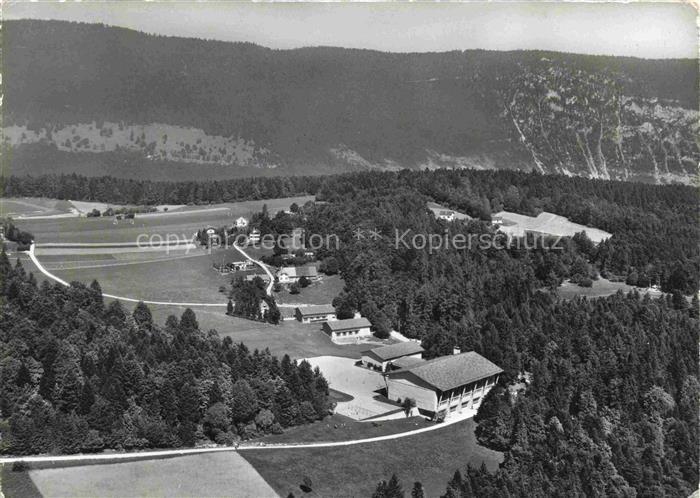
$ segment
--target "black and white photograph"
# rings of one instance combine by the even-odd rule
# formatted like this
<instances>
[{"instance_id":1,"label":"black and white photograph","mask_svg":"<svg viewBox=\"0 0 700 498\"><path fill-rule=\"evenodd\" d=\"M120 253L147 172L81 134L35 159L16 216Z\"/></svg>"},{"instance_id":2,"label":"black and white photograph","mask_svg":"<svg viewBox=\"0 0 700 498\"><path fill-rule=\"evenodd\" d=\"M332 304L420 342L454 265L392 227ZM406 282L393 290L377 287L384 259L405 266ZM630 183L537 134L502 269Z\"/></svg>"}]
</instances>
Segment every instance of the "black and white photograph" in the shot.
<instances>
[{"instance_id":1,"label":"black and white photograph","mask_svg":"<svg viewBox=\"0 0 700 498\"><path fill-rule=\"evenodd\" d=\"M700 498L700 82L697 2L472 1L52 1L7 0L0 3L0 498Z\"/></svg>"}]
</instances>

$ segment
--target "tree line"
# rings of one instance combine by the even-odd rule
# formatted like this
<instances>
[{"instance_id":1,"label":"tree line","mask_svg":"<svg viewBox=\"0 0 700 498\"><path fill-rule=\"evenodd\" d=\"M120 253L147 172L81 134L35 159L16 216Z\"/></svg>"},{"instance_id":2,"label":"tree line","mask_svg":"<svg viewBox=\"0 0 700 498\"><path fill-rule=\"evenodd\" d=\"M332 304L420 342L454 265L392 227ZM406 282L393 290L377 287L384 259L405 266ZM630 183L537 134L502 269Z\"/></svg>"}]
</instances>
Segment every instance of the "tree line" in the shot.
<instances>
[{"instance_id":1,"label":"tree line","mask_svg":"<svg viewBox=\"0 0 700 498\"><path fill-rule=\"evenodd\" d=\"M604 276L625 279L630 275L632 284L658 284L666 291L679 290L687 295L699 287L700 255L696 242L700 237L700 229L696 222L700 215L695 188L679 185L659 186L628 182L615 182L511 171L483 171L459 170L414 171L405 170L398 172L367 172L325 176L253 178L197 182L154 182L142 180L126 180L109 177L91 178L76 175L12 176L3 178L0 190L2 197L35 196L140 205L167 204L204 204L303 195L316 195L317 199L330 202L345 202L363 194L405 189L487 222L494 213L505 210L533 216L545 211L568 217L571 221L611 232L613 236L596 247L588 250L587 258ZM273 218L261 220L261 229L280 231L287 221Z\"/></svg>"},{"instance_id":2,"label":"tree line","mask_svg":"<svg viewBox=\"0 0 700 498\"><path fill-rule=\"evenodd\" d=\"M104 303L97 281L88 286L75 282L68 287L43 281L41 285L18 263L12 266L4 251L0 255L1 308L0 317L0 453L16 454L97 452L106 449L171 448L212 442L227 444L323 418L329 411L328 384L320 372L304 361L297 363L286 355L280 360L266 351L250 351L242 344L234 344L229 337L222 340L215 331L200 330L195 314L188 308L181 317L169 316L164 325L154 323L149 308L140 302L130 315L118 301Z\"/></svg>"}]
</instances>

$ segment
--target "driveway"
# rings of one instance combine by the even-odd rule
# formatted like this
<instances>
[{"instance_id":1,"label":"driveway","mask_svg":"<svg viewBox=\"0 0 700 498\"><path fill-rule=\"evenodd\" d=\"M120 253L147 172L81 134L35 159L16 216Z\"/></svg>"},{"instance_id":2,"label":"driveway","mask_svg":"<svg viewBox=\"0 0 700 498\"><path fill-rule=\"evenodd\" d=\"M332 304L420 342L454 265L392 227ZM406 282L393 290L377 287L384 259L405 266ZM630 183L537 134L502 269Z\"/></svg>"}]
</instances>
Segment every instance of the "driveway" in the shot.
<instances>
[{"instance_id":1,"label":"driveway","mask_svg":"<svg viewBox=\"0 0 700 498\"><path fill-rule=\"evenodd\" d=\"M336 412L354 419L359 420L386 414L390 412L395 412L400 409L399 405L388 401L385 397L375 392L386 387L382 374L362 367L355 366L356 359L331 356L320 356L306 359L315 368L317 365L333 389L340 391L353 397L352 401L338 403ZM400 417L404 416L401 412Z\"/></svg>"}]
</instances>

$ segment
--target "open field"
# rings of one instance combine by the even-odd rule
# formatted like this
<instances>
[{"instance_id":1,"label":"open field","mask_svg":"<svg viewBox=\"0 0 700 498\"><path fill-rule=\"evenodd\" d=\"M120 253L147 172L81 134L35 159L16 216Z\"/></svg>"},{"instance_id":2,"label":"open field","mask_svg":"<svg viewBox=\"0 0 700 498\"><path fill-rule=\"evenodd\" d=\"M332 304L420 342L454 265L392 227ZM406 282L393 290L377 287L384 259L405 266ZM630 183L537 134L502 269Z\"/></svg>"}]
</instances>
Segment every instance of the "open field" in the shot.
<instances>
[{"instance_id":1,"label":"open field","mask_svg":"<svg viewBox=\"0 0 700 498\"><path fill-rule=\"evenodd\" d=\"M63 270L76 270L88 272L88 270L96 268L105 268L135 264L153 263L207 256L205 251L191 244L191 249L179 247L165 251L157 248L127 248L61 249L47 249L39 248L34 252L42 265L48 270L52 272Z\"/></svg>"},{"instance_id":2,"label":"open field","mask_svg":"<svg viewBox=\"0 0 700 498\"><path fill-rule=\"evenodd\" d=\"M435 424L422 417L411 417L372 423L366 422L359 422L340 414L335 414L320 421L304 425L292 427L286 430L282 434L270 435L260 438L256 441L271 443L294 443L303 442L307 443L320 442L343 441L357 439L363 439L411 431Z\"/></svg>"},{"instance_id":3,"label":"open field","mask_svg":"<svg viewBox=\"0 0 700 498\"><path fill-rule=\"evenodd\" d=\"M217 330L222 337L230 337L236 343L242 342L251 350L269 348L272 354L279 356L287 354L294 359L300 359L322 355L337 356L356 359L360 359L360 352L368 348L367 344L337 345L321 330L320 324L303 324L295 320L284 321L279 325L274 325L227 316L222 310L207 308L194 308L201 329L206 330L213 328ZM165 318L170 314L180 315L185 309L168 306L150 306L154 316L158 323L164 323Z\"/></svg>"},{"instance_id":4,"label":"open field","mask_svg":"<svg viewBox=\"0 0 700 498\"><path fill-rule=\"evenodd\" d=\"M433 213L435 217L438 217L440 211L450 211L454 213L454 219L459 220L470 220L473 218L468 215L443 206L434 202L428 202L427 206Z\"/></svg>"},{"instance_id":5,"label":"open field","mask_svg":"<svg viewBox=\"0 0 700 498\"><path fill-rule=\"evenodd\" d=\"M30 470L29 475L43 497L95 496L97 491L100 497L136 497L140 496L157 497L183 497L202 496L203 490L210 497L229 496L258 498L277 496L274 491L248 462L236 452L225 452L118 463L72 466L51 466Z\"/></svg>"},{"instance_id":6,"label":"open field","mask_svg":"<svg viewBox=\"0 0 700 498\"><path fill-rule=\"evenodd\" d=\"M137 207L130 205L122 205L107 203L80 201L69 201L80 213L87 213L95 209L103 212L110 207L114 209L125 207ZM158 212L162 212L179 210L188 206L180 204L181 205L162 205L154 206Z\"/></svg>"},{"instance_id":7,"label":"open field","mask_svg":"<svg viewBox=\"0 0 700 498\"><path fill-rule=\"evenodd\" d=\"M295 320L286 321L276 325L227 316L225 312L226 296L218 292L218 285L227 283L230 276L221 276L207 266L206 257L195 257L187 259L170 261L163 263L138 264L121 267L99 268L56 272L61 278L80 281L89 284L93 278L98 278L104 292L131 297L135 297L133 281L137 279L146 285L145 290L153 289L156 297L165 297L170 300L169 296L191 297L210 298L222 303L222 308L198 307L193 305L201 330L216 329L222 337L230 336L234 342L242 342L252 350L269 348L274 355L280 356L286 354L295 359L324 355L359 358L360 352L368 348L367 344L337 345L322 331L320 324L303 324ZM187 307L172 305L149 305L156 323L163 325L169 315L181 316ZM183 272L178 267L184 261L194 261L208 272L206 278L196 271L190 270L196 285L193 289L185 278L175 276ZM34 265L25 254L19 254L19 258L27 272L33 272L38 281L49 280ZM166 265L173 271L180 272L170 276L159 274L160 265ZM169 278L172 283L172 294L163 294L168 290L157 286ZM126 309L133 310L135 303L121 302ZM153 278L158 279L156 283L149 282L149 271L155 271ZM137 296L142 299L157 300L143 296ZM145 269L139 276L139 267ZM12 255L13 265L17 255ZM281 308L286 311L293 308Z\"/></svg>"},{"instance_id":8,"label":"open field","mask_svg":"<svg viewBox=\"0 0 700 498\"><path fill-rule=\"evenodd\" d=\"M585 231L587 235L592 241L597 243L612 236L613 235L605 231L571 222L565 217L546 212L540 213L537 217L533 217L505 211L501 211L493 216L503 218L504 224L498 229L502 232L517 237L522 237L527 232L533 232L553 235L556 236L572 236L577 232Z\"/></svg>"},{"instance_id":9,"label":"open field","mask_svg":"<svg viewBox=\"0 0 700 498\"><path fill-rule=\"evenodd\" d=\"M42 498L41 494L32 480L28 472L25 471L19 472L12 471L12 464L0 464L0 496L7 498Z\"/></svg>"},{"instance_id":10,"label":"open field","mask_svg":"<svg viewBox=\"0 0 700 498\"><path fill-rule=\"evenodd\" d=\"M321 275L321 278L307 287L300 289L300 293L295 295L289 293L286 287L278 293L275 293L275 298L278 303L289 304L330 304L336 296L338 296L343 289L344 283L338 274L330 276Z\"/></svg>"},{"instance_id":11,"label":"open field","mask_svg":"<svg viewBox=\"0 0 700 498\"><path fill-rule=\"evenodd\" d=\"M41 198L24 197L22 198L0 198L0 217L11 217L50 216L71 214L73 206L67 201L53 199Z\"/></svg>"},{"instance_id":12,"label":"open field","mask_svg":"<svg viewBox=\"0 0 700 498\"><path fill-rule=\"evenodd\" d=\"M32 220L30 219L17 220L17 226L34 234L37 243L68 242L136 242L140 234L165 238L169 236L189 240L197 230L207 225L217 226L230 225L239 216L249 216L261 210L266 203L271 214L286 209L294 202L301 205L309 200L313 200L312 196L239 202L207 206L197 206L194 210L184 209L173 212L138 215L132 220L121 220L117 222L114 218L93 218L81 217Z\"/></svg>"},{"instance_id":13,"label":"open field","mask_svg":"<svg viewBox=\"0 0 700 498\"><path fill-rule=\"evenodd\" d=\"M478 445L474 433L475 423L470 419L438 430L405 438L345 447L306 449L264 450L249 450L242 453L279 495L286 496L291 492L298 496L302 493L299 486L305 475L313 481L312 492L304 495L318 497L369 497L380 480L387 479L395 472L399 478L405 491L409 493L414 481L422 481L427 496L434 497L444 493L446 484L457 469L464 469L468 463L479 467L483 461L490 470L494 470L502 460L502 454Z\"/></svg>"},{"instance_id":14,"label":"open field","mask_svg":"<svg viewBox=\"0 0 700 498\"><path fill-rule=\"evenodd\" d=\"M118 265L116 261L93 263L82 266L74 261L70 262L70 269L55 269L61 267L66 268L68 263L51 262L49 266L56 276L68 282L79 281L89 284L93 279L98 280L104 293L142 300L171 302L213 303L221 302L226 305L227 295L218 292L219 286L228 286L231 277L227 275L222 275L213 269L212 264L222 258L234 258L235 249L228 249L208 254L201 249L194 255L164 255L165 259L158 261L151 260L141 261L137 259L125 261Z\"/></svg>"},{"instance_id":15,"label":"open field","mask_svg":"<svg viewBox=\"0 0 700 498\"><path fill-rule=\"evenodd\" d=\"M633 290L637 290L641 294L649 293L652 298L660 297L663 293L659 291L630 286L623 282L612 282L601 277L597 280L593 281L593 285L589 288L581 287L568 281L563 283L557 290L558 295L565 299L571 299L578 296L583 296L592 298L609 296L619 291L627 293Z\"/></svg>"}]
</instances>

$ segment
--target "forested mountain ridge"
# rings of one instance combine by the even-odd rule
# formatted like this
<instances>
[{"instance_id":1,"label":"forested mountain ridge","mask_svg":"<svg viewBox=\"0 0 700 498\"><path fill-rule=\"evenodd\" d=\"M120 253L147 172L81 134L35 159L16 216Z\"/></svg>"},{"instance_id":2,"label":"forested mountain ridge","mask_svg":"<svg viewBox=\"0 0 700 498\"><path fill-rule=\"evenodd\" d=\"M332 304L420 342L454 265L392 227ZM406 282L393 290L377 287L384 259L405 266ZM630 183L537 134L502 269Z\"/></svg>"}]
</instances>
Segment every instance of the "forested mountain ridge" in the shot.
<instances>
[{"instance_id":1,"label":"forested mountain ridge","mask_svg":"<svg viewBox=\"0 0 700 498\"><path fill-rule=\"evenodd\" d=\"M4 22L4 132L6 145L11 147L9 170L15 173L66 172L85 162L82 173L153 178L155 169L165 176L170 167L188 165L179 177L235 176L255 170L280 174L376 169L455 167L526 169L613 179L635 179L655 182L690 181L700 156L696 145L698 68L695 60L648 60L539 52L456 51L443 53L403 54L324 47L277 51L250 44L154 36L120 28L64 22L23 20Z\"/></svg>"}]
</instances>

